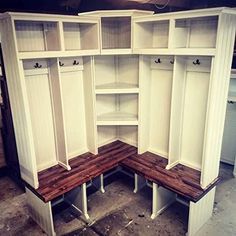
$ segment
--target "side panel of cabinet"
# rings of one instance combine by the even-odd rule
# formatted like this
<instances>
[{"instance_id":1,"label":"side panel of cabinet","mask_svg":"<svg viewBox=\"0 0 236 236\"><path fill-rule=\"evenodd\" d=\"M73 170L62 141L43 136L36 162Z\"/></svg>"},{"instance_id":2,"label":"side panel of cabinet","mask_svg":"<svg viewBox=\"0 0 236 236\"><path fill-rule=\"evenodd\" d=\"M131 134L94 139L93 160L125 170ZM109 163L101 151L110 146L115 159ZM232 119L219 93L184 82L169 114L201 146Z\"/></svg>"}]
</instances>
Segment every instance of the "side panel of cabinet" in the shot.
<instances>
[{"instance_id":1,"label":"side panel of cabinet","mask_svg":"<svg viewBox=\"0 0 236 236\"><path fill-rule=\"evenodd\" d=\"M22 63L20 63L16 54L17 49L16 46L16 38L15 34L13 21L9 18L8 18L1 21L2 32L2 46L3 52L6 68L6 75L8 79L8 84L10 101L13 118L13 122L15 130L16 141L21 173L22 178L31 185L36 188L38 187L38 180L37 173L35 152L33 138L32 127L30 119L30 114L25 82L24 79L23 67Z\"/></svg>"},{"instance_id":2,"label":"side panel of cabinet","mask_svg":"<svg viewBox=\"0 0 236 236\"><path fill-rule=\"evenodd\" d=\"M222 13L219 18L219 22L216 46L216 54L212 70L212 74L209 85L210 89L209 93L207 114L206 119L205 138L203 154L202 172L201 179L201 184L203 188L210 184L218 175L219 170L220 156L222 141L225 117L228 93L229 82L230 78L231 66L233 54L233 48L235 39L236 23L236 16Z\"/></svg>"}]
</instances>

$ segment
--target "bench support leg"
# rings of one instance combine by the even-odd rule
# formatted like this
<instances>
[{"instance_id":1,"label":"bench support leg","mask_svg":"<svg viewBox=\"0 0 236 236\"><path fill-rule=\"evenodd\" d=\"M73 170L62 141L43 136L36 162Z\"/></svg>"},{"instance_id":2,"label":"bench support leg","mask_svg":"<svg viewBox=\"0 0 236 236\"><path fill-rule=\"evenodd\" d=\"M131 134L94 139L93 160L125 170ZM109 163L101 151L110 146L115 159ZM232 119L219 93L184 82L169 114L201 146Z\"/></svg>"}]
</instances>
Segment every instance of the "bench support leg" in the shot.
<instances>
[{"instance_id":1,"label":"bench support leg","mask_svg":"<svg viewBox=\"0 0 236 236\"><path fill-rule=\"evenodd\" d=\"M192 202L190 202L189 211L188 230L187 236L192 236L196 234L201 227L207 222L212 215L213 210L215 193L215 188L217 187L215 187L209 192L201 199L196 203Z\"/></svg>"},{"instance_id":2,"label":"bench support leg","mask_svg":"<svg viewBox=\"0 0 236 236\"><path fill-rule=\"evenodd\" d=\"M135 183L134 193L136 193L146 185L146 182L145 178L142 177L135 173L134 175L134 179Z\"/></svg>"},{"instance_id":3,"label":"bench support leg","mask_svg":"<svg viewBox=\"0 0 236 236\"><path fill-rule=\"evenodd\" d=\"M83 214L86 220L89 220L89 216L87 210L87 197L86 186L86 182L79 187L76 188L69 192L70 193L65 194L65 201L67 201L73 208L77 210Z\"/></svg>"},{"instance_id":4,"label":"bench support leg","mask_svg":"<svg viewBox=\"0 0 236 236\"><path fill-rule=\"evenodd\" d=\"M102 173L100 176L94 179L92 183L93 183L93 185L103 193L105 193L104 184L104 176Z\"/></svg>"},{"instance_id":5,"label":"bench support leg","mask_svg":"<svg viewBox=\"0 0 236 236\"><path fill-rule=\"evenodd\" d=\"M154 219L168 207L176 200L176 194L162 187L159 187L157 184L153 183L153 189L152 212L151 219Z\"/></svg>"},{"instance_id":6,"label":"bench support leg","mask_svg":"<svg viewBox=\"0 0 236 236\"><path fill-rule=\"evenodd\" d=\"M51 203L50 201L46 203L44 202L33 193L26 187L26 191L27 201L29 209L30 214L34 221L50 236L54 236L56 235L54 229L53 218L52 214Z\"/></svg>"}]
</instances>

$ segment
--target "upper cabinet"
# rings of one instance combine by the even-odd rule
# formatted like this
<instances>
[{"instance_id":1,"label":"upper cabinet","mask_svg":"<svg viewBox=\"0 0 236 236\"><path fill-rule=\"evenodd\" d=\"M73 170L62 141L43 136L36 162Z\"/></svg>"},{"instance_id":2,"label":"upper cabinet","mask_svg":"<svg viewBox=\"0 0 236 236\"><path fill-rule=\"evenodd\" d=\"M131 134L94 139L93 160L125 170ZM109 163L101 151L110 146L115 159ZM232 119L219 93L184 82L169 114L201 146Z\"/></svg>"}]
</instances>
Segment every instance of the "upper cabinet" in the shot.
<instances>
[{"instance_id":1,"label":"upper cabinet","mask_svg":"<svg viewBox=\"0 0 236 236\"><path fill-rule=\"evenodd\" d=\"M127 10L120 10L122 11L116 10L118 11L100 11L83 13L79 14L80 16L99 17L100 19L100 27L101 39L100 44L101 50L101 54L105 55L118 54L131 54L133 46L132 45L132 18L135 16L140 16L151 15L154 13L151 11Z\"/></svg>"}]
</instances>

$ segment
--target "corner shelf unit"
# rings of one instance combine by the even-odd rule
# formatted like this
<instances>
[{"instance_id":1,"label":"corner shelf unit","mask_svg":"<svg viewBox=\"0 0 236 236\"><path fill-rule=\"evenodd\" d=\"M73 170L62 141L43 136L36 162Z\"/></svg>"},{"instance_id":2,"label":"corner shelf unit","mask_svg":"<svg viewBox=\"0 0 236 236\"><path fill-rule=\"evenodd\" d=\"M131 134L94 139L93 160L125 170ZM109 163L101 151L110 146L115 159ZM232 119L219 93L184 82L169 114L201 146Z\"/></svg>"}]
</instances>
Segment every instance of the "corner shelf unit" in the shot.
<instances>
[{"instance_id":1,"label":"corner shelf unit","mask_svg":"<svg viewBox=\"0 0 236 236\"><path fill-rule=\"evenodd\" d=\"M38 172L58 163L69 170L69 159L88 151L95 154L98 152L98 147L117 139L138 147L139 155L148 151L167 158L169 170L179 163L201 171L201 187L206 188L218 175L219 165L228 87L236 24L236 11L227 7L152 15L153 12L131 10L119 11L103 11L82 13L77 16L66 16L24 13L5 13L1 15L2 45L7 74L10 98L22 177L27 182L33 187L38 188Z\"/></svg>"}]
</instances>

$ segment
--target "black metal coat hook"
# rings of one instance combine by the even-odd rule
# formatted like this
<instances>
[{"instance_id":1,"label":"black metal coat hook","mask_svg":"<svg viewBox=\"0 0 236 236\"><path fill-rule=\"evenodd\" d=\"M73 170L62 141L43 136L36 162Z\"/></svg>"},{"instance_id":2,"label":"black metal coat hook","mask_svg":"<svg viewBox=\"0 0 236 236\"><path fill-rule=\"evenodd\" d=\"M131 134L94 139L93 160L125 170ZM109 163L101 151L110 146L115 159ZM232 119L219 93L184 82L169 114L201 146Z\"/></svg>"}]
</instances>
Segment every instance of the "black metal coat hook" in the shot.
<instances>
[{"instance_id":1,"label":"black metal coat hook","mask_svg":"<svg viewBox=\"0 0 236 236\"><path fill-rule=\"evenodd\" d=\"M60 60L59 62L59 66L64 66L64 62L63 64Z\"/></svg>"},{"instance_id":2,"label":"black metal coat hook","mask_svg":"<svg viewBox=\"0 0 236 236\"><path fill-rule=\"evenodd\" d=\"M160 62L161 64L161 61L159 57L156 61L155 59L155 63L159 64Z\"/></svg>"},{"instance_id":3,"label":"black metal coat hook","mask_svg":"<svg viewBox=\"0 0 236 236\"><path fill-rule=\"evenodd\" d=\"M172 60L170 60L170 64L174 64L174 59Z\"/></svg>"},{"instance_id":4,"label":"black metal coat hook","mask_svg":"<svg viewBox=\"0 0 236 236\"><path fill-rule=\"evenodd\" d=\"M74 59L73 65L79 65L79 60L78 62L75 60Z\"/></svg>"},{"instance_id":5,"label":"black metal coat hook","mask_svg":"<svg viewBox=\"0 0 236 236\"><path fill-rule=\"evenodd\" d=\"M192 62L194 63L192 64L196 65L200 65L201 64L199 59L195 59L197 60Z\"/></svg>"},{"instance_id":6,"label":"black metal coat hook","mask_svg":"<svg viewBox=\"0 0 236 236\"><path fill-rule=\"evenodd\" d=\"M35 63L34 68L41 68L43 66L38 64L40 63L37 63L39 62Z\"/></svg>"}]
</instances>

